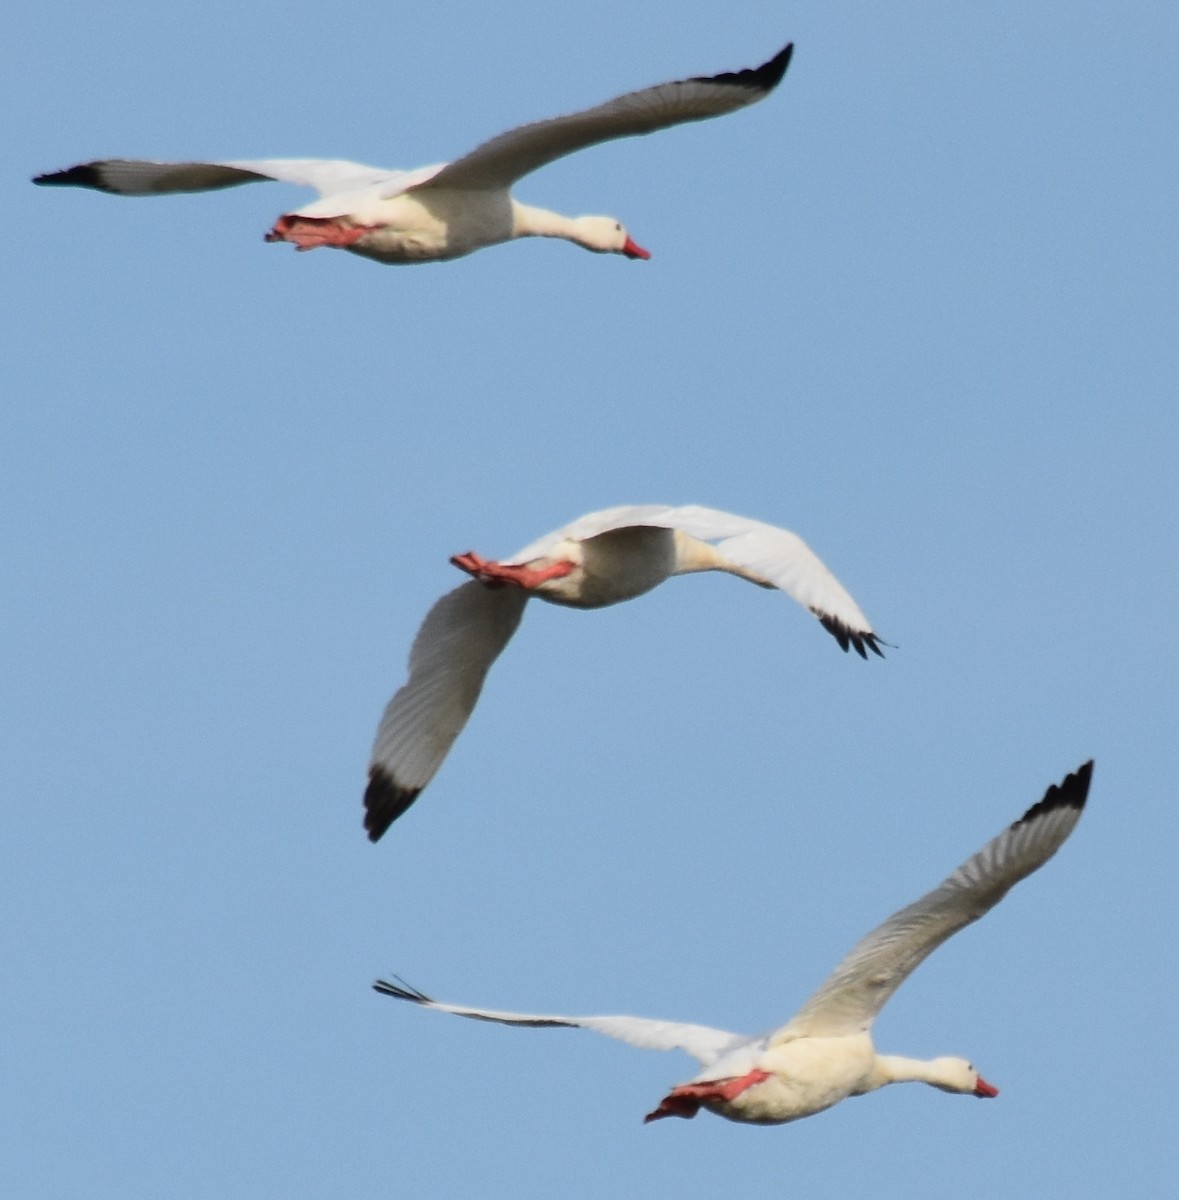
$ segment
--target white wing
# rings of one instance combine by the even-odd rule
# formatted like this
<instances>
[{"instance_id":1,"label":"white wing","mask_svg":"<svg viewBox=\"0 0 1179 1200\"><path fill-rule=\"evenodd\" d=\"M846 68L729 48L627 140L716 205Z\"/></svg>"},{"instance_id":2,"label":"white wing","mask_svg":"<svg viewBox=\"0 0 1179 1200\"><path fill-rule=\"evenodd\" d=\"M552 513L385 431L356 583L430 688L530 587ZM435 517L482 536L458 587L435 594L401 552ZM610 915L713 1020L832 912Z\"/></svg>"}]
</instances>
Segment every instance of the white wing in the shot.
<instances>
[{"instance_id":1,"label":"white wing","mask_svg":"<svg viewBox=\"0 0 1179 1200\"><path fill-rule=\"evenodd\" d=\"M785 1027L772 1036L775 1043L801 1036L839 1036L867 1030L886 1001L925 958L953 934L991 910L1015 884L1043 865L1060 847L1076 825L1087 798L1093 764L1090 760L1057 785L1050 786L1042 800L961 866L935 889L894 915L860 941Z\"/></svg>"},{"instance_id":2,"label":"white wing","mask_svg":"<svg viewBox=\"0 0 1179 1200\"><path fill-rule=\"evenodd\" d=\"M33 183L44 185L84 187L121 195L146 195L208 191L259 181L278 181L314 188L322 197L387 184L390 195L422 181L423 171L399 171L373 167L342 160L282 159L171 163L140 160L112 159L95 161L35 177ZM439 168L426 168L427 175Z\"/></svg>"},{"instance_id":3,"label":"white wing","mask_svg":"<svg viewBox=\"0 0 1179 1200\"><path fill-rule=\"evenodd\" d=\"M525 563L545 555L558 543L567 540L581 541L603 533L631 526L653 525L667 528L666 516L678 510L665 505L631 505L617 507L588 514L578 518L572 522L535 540L502 561L509 565Z\"/></svg>"},{"instance_id":4,"label":"white wing","mask_svg":"<svg viewBox=\"0 0 1179 1200\"><path fill-rule=\"evenodd\" d=\"M845 651L851 646L864 658L868 649L883 657L879 641L865 615L845 588L798 535L772 525L697 506L687 506L674 510L673 526L695 538L712 543L718 554L753 580L780 589L814 614Z\"/></svg>"},{"instance_id":5,"label":"white wing","mask_svg":"<svg viewBox=\"0 0 1179 1200\"><path fill-rule=\"evenodd\" d=\"M379 980L373 986L379 993L464 1017L508 1025L533 1028L564 1027L589 1029L640 1048L660 1050L683 1050L707 1067L727 1052L750 1041L748 1037L709 1027L629 1016L561 1016L512 1013L450 1005L437 1002L407 985Z\"/></svg>"},{"instance_id":6,"label":"white wing","mask_svg":"<svg viewBox=\"0 0 1179 1200\"><path fill-rule=\"evenodd\" d=\"M590 109L518 127L489 140L447 166L423 186L472 190L506 189L523 176L556 159L604 141L653 132L677 124L714 117L745 107L765 97L778 85L788 66L793 47L789 45L759 68L671 82L629 93Z\"/></svg>"},{"instance_id":7,"label":"white wing","mask_svg":"<svg viewBox=\"0 0 1179 1200\"><path fill-rule=\"evenodd\" d=\"M513 586L494 590L472 580L443 596L429 611L412 645L409 662L409 679L387 705L376 735L365 798L365 828L374 843L409 806L437 770L473 710L488 670L518 627L528 595Z\"/></svg>"},{"instance_id":8,"label":"white wing","mask_svg":"<svg viewBox=\"0 0 1179 1200\"><path fill-rule=\"evenodd\" d=\"M712 544L719 555L741 576L783 591L814 614L845 651L851 646L864 658L868 649L882 656L879 638L852 597L801 538L789 531L762 522L700 506L639 505L618 507L586 515L530 544L505 561L510 564L523 563L547 554L559 541L583 540L620 528L637 525L677 529L699 540Z\"/></svg>"}]
</instances>

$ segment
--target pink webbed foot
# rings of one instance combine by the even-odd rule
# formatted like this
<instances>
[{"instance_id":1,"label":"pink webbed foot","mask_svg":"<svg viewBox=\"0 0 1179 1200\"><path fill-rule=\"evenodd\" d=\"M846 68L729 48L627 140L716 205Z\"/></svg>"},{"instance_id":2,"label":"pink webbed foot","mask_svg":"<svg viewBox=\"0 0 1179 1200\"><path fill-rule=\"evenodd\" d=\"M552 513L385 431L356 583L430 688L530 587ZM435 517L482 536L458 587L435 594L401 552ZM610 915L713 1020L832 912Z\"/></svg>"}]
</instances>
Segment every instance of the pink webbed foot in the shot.
<instances>
[{"instance_id":1,"label":"pink webbed foot","mask_svg":"<svg viewBox=\"0 0 1179 1200\"><path fill-rule=\"evenodd\" d=\"M760 1069L755 1069L742 1076L719 1080L678 1085L662 1100L657 1108L644 1117L644 1123L673 1116L691 1119L707 1101L731 1101L750 1087L769 1078L771 1073Z\"/></svg>"},{"instance_id":2,"label":"pink webbed foot","mask_svg":"<svg viewBox=\"0 0 1179 1200\"><path fill-rule=\"evenodd\" d=\"M509 584L531 590L547 580L566 576L574 570L574 564L566 561L559 561L542 568L533 568L522 565L508 565L485 559L472 551L450 557L452 564L471 575L486 586L493 588Z\"/></svg>"},{"instance_id":3,"label":"pink webbed foot","mask_svg":"<svg viewBox=\"0 0 1179 1200\"><path fill-rule=\"evenodd\" d=\"M284 215L278 219L273 229L265 235L265 242L289 241L300 251L307 251L323 246L346 248L371 232L369 227L347 224L343 218L316 218L292 215Z\"/></svg>"}]
</instances>

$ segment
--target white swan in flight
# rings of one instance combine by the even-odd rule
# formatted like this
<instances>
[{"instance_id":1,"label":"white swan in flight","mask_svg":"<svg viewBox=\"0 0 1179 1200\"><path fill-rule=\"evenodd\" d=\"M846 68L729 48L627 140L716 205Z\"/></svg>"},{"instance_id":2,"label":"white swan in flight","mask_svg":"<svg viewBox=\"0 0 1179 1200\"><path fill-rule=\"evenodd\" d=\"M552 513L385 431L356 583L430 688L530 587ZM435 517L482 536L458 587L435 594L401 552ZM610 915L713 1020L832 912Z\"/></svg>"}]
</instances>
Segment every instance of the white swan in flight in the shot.
<instances>
[{"instance_id":1,"label":"white swan in flight","mask_svg":"<svg viewBox=\"0 0 1179 1200\"><path fill-rule=\"evenodd\" d=\"M212 190L268 179L315 188L321 199L280 217L265 240L292 242L300 251L328 245L391 265L453 259L494 244L526 236L560 237L593 251L644 259L651 257L615 218L598 216L570 217L517 202L509 193L519 179L565 155L613 139L642 134L735 111L766 97L781 81L792 55L792 43L758 68L675 81L633 92L586 110L518 127L485 142L455 161L406 171L385 169L339 160L275 159L204 162L163 162L122 159L97 160L35 177L34 184L77 186L123 195L151 195Z\"/></svg>"},{"instance_id":2,"label":"white swan in flight","mask_svg":"<svg viewBox=\"0 0 1179 1200\"><path fill-rule=\"evenodd\" d=\"M473 710L488 670L516 630L529 596L576 608L600 608L642 595L673 575L712 570L725 571L767 588L779 588L810 610L846 651L851 646L864 658L868 649L881 656L880 640L848 592L797 535L771 525L699 506L674 507L648 505L619 507L589 514L525 547L503 562L491 562L469 551L450 560L475 578L444 596L429 611L413 643L409 661L410 680L393 696L380 722L372 754L365 804L365 827L374 842L405 811L436 772Z\"/></svg>"},{"instance_id":3,"label":"white swan in flight","mask_svg":"<svg viewBox=\"0 0 1179 1200\"><path fill-rule=\"evenodd\" d=\"M870 1033L876 1015L914 968L949 937L990 910L1012 886L1044 864L1068 838L1085 805L1093 765L1091 760L1046 792L1045 797L925 896L899 911L860 941L788 1023L763 1037L750 1037L702 1026L627 1016L553 1016L510 1013L438 1003L402 982L376 981L377 992L465 1017L522 1027L584 1027L646 1049L685 1050L705 1067L694 1079L673 1088L644 1120L695 1116L701 1107L733 1121L777 1125L815 1114L850 1096L861 1095L892 1083L918 1081L952 1093L994 1098L998 1093L967 1060L954 1057L920 1060L876 1053Z\"/></svg>"}]
</instances>

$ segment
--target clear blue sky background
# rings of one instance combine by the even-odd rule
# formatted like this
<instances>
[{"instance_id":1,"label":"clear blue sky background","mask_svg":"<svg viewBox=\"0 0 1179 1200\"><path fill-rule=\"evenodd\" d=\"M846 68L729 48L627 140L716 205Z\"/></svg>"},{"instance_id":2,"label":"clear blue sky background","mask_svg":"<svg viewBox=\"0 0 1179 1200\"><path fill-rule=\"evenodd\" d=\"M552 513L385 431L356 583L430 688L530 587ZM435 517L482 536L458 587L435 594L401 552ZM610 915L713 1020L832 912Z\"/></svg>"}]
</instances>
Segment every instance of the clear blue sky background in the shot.
<instances>
[{"instance_id":1,"label":"clear blue sky background","mask_svg":"<svg viewBox=\"0 0 1179 1200\"><path fill-rule=\"evenodd\" d=\"M9 14L0 77L6 113L2 458L3 792L0 1191L49 1200L723 1196L1159 1196L1173 1179L1176 1053L1176 447L1179 14L1171 3L633 4L311 3L67 4ZM400 1006L369 991L372 978L394 970L441 999L545 1012L640 1012L755 1032L782 1022L861 933L930 886L1088 756L1098 759L1090 811L1055 861L919 970L877 1024L883 1050L969 1056L1003 1092L993 1104L898 1087L782 1129L743 1128L707 1116L643 1128L639 1118L695 1064L576 1032L504 1030ZM640 601L594 614L534 606L435 784L377 848L362 837L360 800L371 737L425 609L458 580L449 553L504 554L587 510L633 502L703 503L794 528L822 555L895 648L884 662L848 657L790 601L719 576L679 579ZM454 156L500 130L667 79L758 64L792 38L797 56L777 94L739 115L582 153L526 180L521 198L565 211L616 214L654 257L641 264L543 241L494 248L457 263L401 269L261 242L274 216L308 198L279 184L151 201L31 188L28 176L94 157L328 156L406 168Z\"/></svg>"}]
</instances>

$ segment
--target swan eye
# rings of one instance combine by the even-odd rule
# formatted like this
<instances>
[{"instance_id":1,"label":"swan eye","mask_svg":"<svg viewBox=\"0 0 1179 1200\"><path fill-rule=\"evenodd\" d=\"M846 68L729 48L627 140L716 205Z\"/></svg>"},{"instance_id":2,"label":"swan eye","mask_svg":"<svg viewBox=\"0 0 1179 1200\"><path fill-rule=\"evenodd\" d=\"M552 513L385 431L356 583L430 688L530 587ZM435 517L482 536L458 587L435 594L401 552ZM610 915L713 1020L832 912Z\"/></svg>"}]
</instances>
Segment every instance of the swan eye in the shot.
<instances>
[{"instance_id":1,"label":"swan eye","mask_svg":"<svg viewBox=\"0 0 1179 1200\"><path fill-rule=\"evenodd\" d=\"M616 232L622 232L622 226L620 222L616 222L615 226Z\"/></svg>"}]
</instances>

